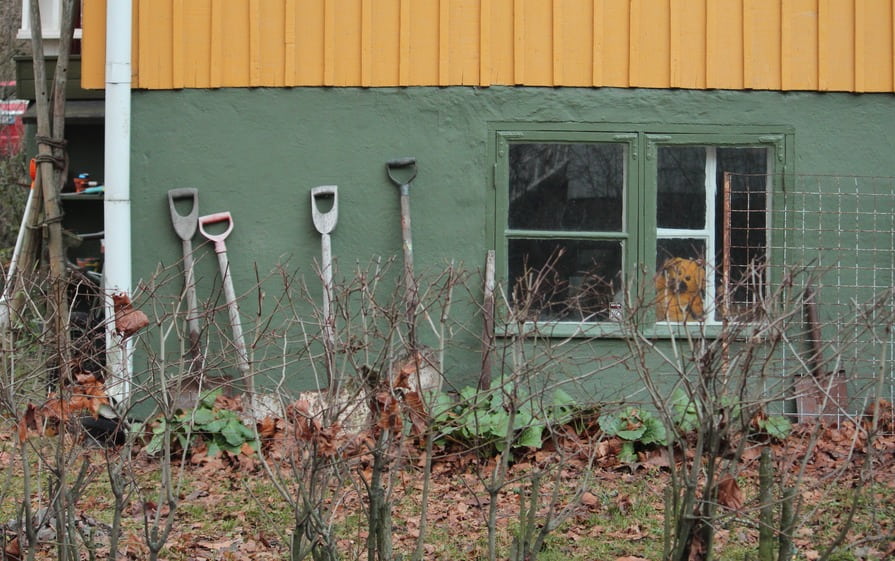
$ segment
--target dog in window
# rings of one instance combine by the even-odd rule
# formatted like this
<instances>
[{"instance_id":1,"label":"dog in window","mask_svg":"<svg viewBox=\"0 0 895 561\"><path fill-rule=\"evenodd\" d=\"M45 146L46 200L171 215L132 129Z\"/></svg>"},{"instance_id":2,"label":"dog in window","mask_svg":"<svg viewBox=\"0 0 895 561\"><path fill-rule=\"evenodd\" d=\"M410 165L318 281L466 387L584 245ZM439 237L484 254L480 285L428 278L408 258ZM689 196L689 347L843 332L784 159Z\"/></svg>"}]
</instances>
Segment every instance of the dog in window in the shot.
<instances>
[{"instance_id":1,"label":"dog in window","mask_svg":"<svg viewBox=\"0 0 895 561\"><path fill-rule=\"evenodd\" d=\"M657 298L657 317L659 321L672 321L676 322L699 321L704 320L704 312L703 295L705 288L705 269L703 260L695 260L679 257L673 257L665 261L655 279Z\"/></svg>"}]
</instances>

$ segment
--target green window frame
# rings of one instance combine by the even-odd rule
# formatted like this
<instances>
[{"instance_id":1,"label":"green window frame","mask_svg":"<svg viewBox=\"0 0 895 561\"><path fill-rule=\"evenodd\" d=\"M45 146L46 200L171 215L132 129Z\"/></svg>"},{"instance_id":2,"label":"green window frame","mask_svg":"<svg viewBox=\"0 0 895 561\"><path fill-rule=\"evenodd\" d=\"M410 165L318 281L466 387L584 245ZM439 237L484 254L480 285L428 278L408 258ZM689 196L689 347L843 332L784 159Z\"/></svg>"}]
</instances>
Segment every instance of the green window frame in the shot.
<instances>
[{"instance_id":1,"label":"green window frame","mask_svg":"<svg viewBox=\"0 0 895 561\"><path fill-rule=\"evenodd\" d=\"M734 286L724 270L744 275L745 265L730 260L731 247L739 248L738 258L775 262L767 223L781 197L793 145L793 131L784 126L612 125L494 123L489 148L493 157L493 235L498 277L513 302L513 287L537 284L542 292L538 317L530 317L556 336L621 335L617 314L622 313L622 286L633 294L656 295L657 301L641 308L637 321L639 329L660 337L689 329L711 334L726 319L718 292L736 293L721 287ZM658 296L669 292L657 284L671 275L664 267L673 253L700 263L706 280L700 293L706 308L700 314L694 305L684 308L677 297L660 312ZM733 213L729 196L723 226L719 214L724 192L722 166L737 173L756 172L748 198L735 198ZM773 282L766 267L765 278L735 294L745 302ZM737 233L730 225L736 218L750 217L750 234ZM747 249L720 240L737 236L748 240ZM538 284L536 272L544 269L553 280ZM691 218L701 212L706 216L702 223Z\"/></svg>"}]
</instances>

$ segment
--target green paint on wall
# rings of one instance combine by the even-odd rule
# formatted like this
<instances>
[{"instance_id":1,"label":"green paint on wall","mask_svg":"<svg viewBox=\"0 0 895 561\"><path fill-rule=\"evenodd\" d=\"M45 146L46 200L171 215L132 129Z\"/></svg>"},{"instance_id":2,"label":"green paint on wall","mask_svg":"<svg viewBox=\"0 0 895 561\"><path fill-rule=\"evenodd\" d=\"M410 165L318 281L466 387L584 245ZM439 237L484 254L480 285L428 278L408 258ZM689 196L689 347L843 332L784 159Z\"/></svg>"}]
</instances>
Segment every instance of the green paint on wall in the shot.
<instances>
[{"instance_id":1,"label":"green paint on wall","mask_svg":"<svg viewBox=\"0 0 895 561\"><path fill-rule=\"evenodd\" d=\"M134 279L148 281L160 265L168 266L169 289L177 287L180 243L171 227L165 192L178 186L199 188L201 215L227 210L233 212L235 227L227 243L236 291L244 296L243 316L252 317L253 297L243 294L256 283L256 270L262 277L279 265L305 275L312 298L320 293L312 271L320 253L320 238L311 221L309 190L318 184L339 186L339 222L332 236L333 253L342 277L378 258L400 260L399 192L387 179L384 163L391 158L413 156L420 170L411 190L413 237L417 272L436 271L451 261L473 272L480 269L493 240L488 238L493 191L488 136L495 122L594 124L618 123L704 125L761 125L795 132L794 171L801 173L895 176L895 148L890 130L895 130L895 96L879 95L712 91L494 87L377 89L328 88L138 91L133 96L132 174ZM464 334L466 353L449 374L451 382L460 386L476 380L476 333ZM199 247L199 286L206 296L214 293L217 263L208 248ZM634 375L615 372L613 385L624 392L632 389ZM468 316L463 323L474 330L478 325L472 305L459 310ZM311 384L312 374L302 371L293 375L303 387ZM605 342L607 356L622 350L617 339ZM472 283L474 297L480 296L479 282Z\"/></svg>"}]
</instances>

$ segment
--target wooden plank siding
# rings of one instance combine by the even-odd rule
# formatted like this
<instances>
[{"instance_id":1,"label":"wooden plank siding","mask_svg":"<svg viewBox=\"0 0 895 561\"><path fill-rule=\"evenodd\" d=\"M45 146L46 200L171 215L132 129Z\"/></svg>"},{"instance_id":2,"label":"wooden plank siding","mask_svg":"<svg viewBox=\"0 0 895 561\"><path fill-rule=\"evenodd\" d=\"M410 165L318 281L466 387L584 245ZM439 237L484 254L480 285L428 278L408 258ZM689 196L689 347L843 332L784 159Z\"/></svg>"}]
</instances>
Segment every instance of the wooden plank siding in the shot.
<instances>
[{"instance_id":1,"label":"wooden plank siding","mask_svg":"<svg viewBox=\"0 0 895 561\"><path fill-rule=\"evenodd\" d=\"M145 89L320 86L479 86L502 85L891 92L895 91L895 0L134 0L133 86ZM83 86L90 88L104 87L105 0L83 0Z\"/></svg>"}]
</instances>

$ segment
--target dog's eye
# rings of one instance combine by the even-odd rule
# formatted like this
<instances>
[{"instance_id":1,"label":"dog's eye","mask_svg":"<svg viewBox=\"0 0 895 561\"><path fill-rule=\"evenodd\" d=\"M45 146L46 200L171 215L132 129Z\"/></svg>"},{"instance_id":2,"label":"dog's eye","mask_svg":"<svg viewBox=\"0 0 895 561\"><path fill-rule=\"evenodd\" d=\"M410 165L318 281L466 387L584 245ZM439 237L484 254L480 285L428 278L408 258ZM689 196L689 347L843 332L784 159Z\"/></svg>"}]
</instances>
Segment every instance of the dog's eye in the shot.
<instances>
[{"instance_id":1,"label":"dog's eye","mask_svg":"<svg viewBox=\"0 0 895 561\"><path fill-rule=\"evenodd\" d=\"M689 281L690 279L691 281L691 276L687 275L685 278L685 280Z\"/></svg>"}]
</instances>

